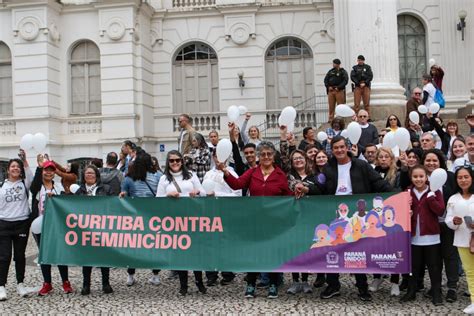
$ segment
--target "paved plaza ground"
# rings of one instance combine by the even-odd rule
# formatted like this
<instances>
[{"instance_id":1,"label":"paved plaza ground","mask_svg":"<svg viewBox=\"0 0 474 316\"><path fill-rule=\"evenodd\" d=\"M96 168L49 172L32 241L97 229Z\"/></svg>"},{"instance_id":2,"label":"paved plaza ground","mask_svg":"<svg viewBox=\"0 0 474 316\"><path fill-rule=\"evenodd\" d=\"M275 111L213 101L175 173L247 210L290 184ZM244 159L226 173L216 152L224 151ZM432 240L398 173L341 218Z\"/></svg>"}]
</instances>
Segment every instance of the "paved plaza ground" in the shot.
<instances>
[{"instance_id":1,"label":"paved plaza ground","mask_svg":"<svg viewBox=\"0 0 474 316\"><path fill-rule=\"evenodd\" d=\"M159 272L163 283L157 287L147 283L152 271L137 270L137 284L131 287L125 285L127 273L124 269L111 269L111 284L114 290L114 294L106 295L101 292L100 271L94 269L91 295L85 297L80 295L82 280L81 269L76 267L70 269L70 280L76 292L69 295L63 294L57 269L53 266L53 284L54 290L51 295L44 297L32 296L28 298L22 298L17 295L14 268L12 264L7 285L9 300L0 303L0 315L21 314L74 314L81 315L104 314L132 314L136 315L165 313L170 314L211 314L234 313L257 314L323 314L332 315L336 314L353 315L363 314L367 315L394 314L404 315L409 314L427 314L450 315L462 314L462 310L469 304L469 298L462 295L466 288L465 278L461 278L458 301L454 303L445 302L443 306L436 307L420 293L416 302L405 304L399 303L399 298L389 297L390 285L387 278L379 291L373 295L373 302L368 303L362 302L357 298L353 278L345 275L342 279L342 293L340 297L328 300L322 300L318 297L321 289L315 289L312 294L287 295L286 291L290 284L290 275L285 275L285 283L280 289L278 299L272 300L266 298L266 290L258 290L256 299L245 299L243 295L245 284L243 280L243 274L239 274L232 285L209 287L206 296L198 293L190 274L190 287L188 296L183 298L178 295L179 283L177 279L169 280L167 271ZM29 286L38 286L42 284L42 276L39 268L33 261L37 255L36 245L30 240L27 253L27 273L25 283ZM310 275L310 282L314 282L314 277ZM426 279L425 284L430 284Z\"/></svg>"}]
</instances>

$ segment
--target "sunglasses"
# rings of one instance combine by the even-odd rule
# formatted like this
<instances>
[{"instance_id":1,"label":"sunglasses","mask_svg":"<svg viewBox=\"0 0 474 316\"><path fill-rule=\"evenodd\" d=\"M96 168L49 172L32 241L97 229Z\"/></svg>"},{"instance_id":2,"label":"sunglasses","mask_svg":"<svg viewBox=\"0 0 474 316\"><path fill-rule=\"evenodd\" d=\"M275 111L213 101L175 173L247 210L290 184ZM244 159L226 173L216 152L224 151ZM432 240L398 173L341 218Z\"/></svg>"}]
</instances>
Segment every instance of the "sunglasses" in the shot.
<instances>
[{"instance_id":1,"label":"sunglasses","mask_svg":"<svg viewBox=\"0 0 474 316\"><path fill-rule=\"evenodd\" d=\"M168 159L169 163L180 163L181 161L181 159Z\"/></svg>"},{"instance_id":2,"label":"sunglasses","mask_svg":"<svg viewBox=\"0 0 474 316\"><path fill-rule=\"evenodd\" d=\"M259 154L261 155L259 156L264 157L272 157L274 154L270 152L263 152Z\"/></svg>"},{"instance_id":3,"label":"sunglasses","mask_svg":"<svg viewBox=\"0 0 474 316\"><path fill-rule=\"evenodd\" d=\"M357 117L361 118L365 118L368 116L366 115L360 115Z\"/></svg>"},{"instance_id":4,"label":"sunglasses","mask_svg":"<svg viewBox=\"0 0 474 316\"><path fill-rule=\"evenodd\" d=\"M390 118L389 121L397 121L397 119L395 118Z\"/></svg>"}]
</instances>

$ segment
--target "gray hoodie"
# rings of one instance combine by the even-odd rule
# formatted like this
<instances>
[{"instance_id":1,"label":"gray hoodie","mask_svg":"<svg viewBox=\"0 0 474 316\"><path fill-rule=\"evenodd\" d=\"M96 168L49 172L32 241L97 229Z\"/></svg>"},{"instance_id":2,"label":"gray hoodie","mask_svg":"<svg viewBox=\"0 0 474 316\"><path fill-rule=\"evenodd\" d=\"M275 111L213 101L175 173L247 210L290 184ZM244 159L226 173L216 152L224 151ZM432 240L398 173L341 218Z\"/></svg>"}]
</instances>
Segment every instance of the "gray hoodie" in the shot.
<instances>
[{"instance_id":1,"label":"gray hoodie","mask_svg":"<svg viewBox=\"0 0 474 316\"><path fill-rule=\"evenodd\" d=\"M121 171L117 169L113 168L109 168L105 167L107 168L101 168L100 171L101 179L101 183L108 185L110 187L110 191L111 195L117 195L120 193L121 189L121 184L123 180L123 175Z\"/></svg>"}]
</instances>

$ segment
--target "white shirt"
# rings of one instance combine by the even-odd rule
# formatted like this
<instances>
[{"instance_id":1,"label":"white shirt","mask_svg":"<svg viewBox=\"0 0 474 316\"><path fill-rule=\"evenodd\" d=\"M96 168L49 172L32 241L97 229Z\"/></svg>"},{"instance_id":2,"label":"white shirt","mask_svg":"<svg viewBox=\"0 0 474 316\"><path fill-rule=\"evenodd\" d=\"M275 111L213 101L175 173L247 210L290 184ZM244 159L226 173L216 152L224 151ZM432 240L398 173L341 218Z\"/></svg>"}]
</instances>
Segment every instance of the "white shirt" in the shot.
<instances>
[{"instance_id":1,"label":"white shirt","mask_svg":"<svg viewBox=\"0 0 474 316\"><path fill-rule=\"evenodd\" d=\"M350 170L352 163L350 160L348 163L344 164L338 164L338 182L336 192L335 196L336 195L351 195L352 193L352 188L350 174Z\"/></svg>"},{"instance_id":2,"label":"white shirt","mask_svg":"<svg viewBox=\"0 0 474 316\"><path fill-rule=\"evenodd\" d=\"M215 196L240 197L242 196L242 190L235 190L231 189L229 185L224 181L224 175L222 171L213 168L207 172L202 180L211 179L215 184L214 190ZM227 167L227 169L236 179L238 176L232 168L233 167Z\"/></svg>"},{"instance_id":3,"label":"white shirt","mask_svg":"<svg viewBox=\"0 0 474 316\"><path fill-rule=\"evenodd\" d=\"M434 103L434 98L436 91L436 89L432 83L427 83L427 84L423 86L423 91L427 91L429 95L427 100L425 104L424 105L428 107L433 103Z\"/></svg>"},{"instance_id":4,"label":"white shirt","mask_svg":"<svg viewBox=\"0 0 474 316\"><path fill-rule=\"evenodd\" d=\"M474 194L468 200L464 199L460 193L457 193L449 198L447 205L447 210L446 223L448 227L454 230L454 240L453 245L457 247L469 247L472 229L467 227L464 218L466 216L471 216L474 220ZM454 216L460 217L463 221L461 225L454 225L453 220Z\"/></svg>"},{"instance_id":5,"label":"white shirt","mask_svg":"<svg viewBox=\"0 0 474 316\"><path fill-rule=\"evenodd\" d=\"M189 193L194 190L199 190L199 196L206 196L205 191L200 182L196 174L192 172L192 175L191 179L183 179L182 172L176 173L170 172L173 176L181 191L179 195L181 197L189 197ZM168 193L175 192L179 192L175 185L166 178L166 175L162 175L160 179L158 185L156 196L159 197L166 197Z\"/></svg>"},{"instance_id":6,"label":"white shirt","mask_svg":"<svg viewBox=\"0 0 474 316\"><path fill-rule=\"evenodd\" d=\"M425 235L421 236L420 233L420 218L418 214L417 217L416 234L412 238L411 244L413 245L420 246L426 246L435 245L440 243L440 236L439 234L431 235ZM419 192L418 190L414 189L413 190L417 199L420 200L424 193L425 194L429 189L430 188L426 188L423 192Z\"/></svg>"},{"instance_id":7,"label":"white shirt","mask_svg":"<svg viewBox=\"0 0 474 316\"><path fill-rule=\"evenodd\" d=\"M25 168L25 175L26 177L24 181L20 180L11 183L7 178L0 189L0 220L7 221L19 221L28 219L30 213L30 209L28 201L28 193L33 177L33 175L30 168Z\"/></svg>"}]
</instances>

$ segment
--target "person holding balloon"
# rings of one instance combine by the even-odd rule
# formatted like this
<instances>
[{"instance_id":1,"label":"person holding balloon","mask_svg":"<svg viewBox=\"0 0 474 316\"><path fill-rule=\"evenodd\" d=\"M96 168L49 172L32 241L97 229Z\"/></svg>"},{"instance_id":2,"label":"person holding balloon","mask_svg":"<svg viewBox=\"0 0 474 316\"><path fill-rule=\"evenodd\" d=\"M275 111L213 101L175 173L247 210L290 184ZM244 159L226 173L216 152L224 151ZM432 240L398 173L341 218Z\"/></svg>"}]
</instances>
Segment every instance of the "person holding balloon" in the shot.
<instances>
[{"instance_id":1,"label":"person holding balloon","mask_svg":"<svg viewBox=\"0 0 474 316\"><path fill-rule=\"evenodd\" d=\"M41 224L36 224L36 222L42 223L43 216L45 211L45 207L46 199L54 195L59 195L64 193L64 189L60 183L54 182L56 167L54 162L45 159L45 155L39 154L37 157L38 166L30 188L32 195L32 209L34 214L38 214L40 216L32 223L32 232L39 248L40 248L41 236ZM53 289L52 284L51 265L47 264L42 264L40 265L44 283L38 293L39 296L47 296ZM68 276L68 267L64 265L58 265L58 269L61 277L63 290L66 294L74 293ZM35 226L39 225L39 231Z\"/></svg>"},{"instance_id":2,"label":"person holding balloon","mask_svg":"<svg viewBox=\"0 0 474 316\"><path fill-rule=\"evenodd\" d=\"M245 119L240 130L241 130L241 136L244 143L244 144L251 143L255 144L257 147L261 140L260 132L258 128L258 127L254 125L249 127L248 132L246 132L247 124L251 117L251 113L247 112L246 114L245 112Z\"/></svg>"},{"instance_id":3,"label":"person holding balloon","mask_svg":"<svg viewBox=\"0 0 474 316\"><path fill-rule=\"evenodd\" d=\"M19 158L10 159L7 165L7 177L0 189L0 301L7 300L6 284L13 251L15 265L17 286L17 291L20 296L24 297L32 293L34 290L25 286L24 282L26 262L25 255L32 215L28 204L29 190L33 177L27 160L25 151L22 148L18 154Z\"/></svg>"},{"instance_id":4,"label":"person holding balloon","mask_svg":"<svg viewBox=\"0 0 474 316\"><path fill-rule=\"evenodd\" d=\"M424 74L422 77L423 91L423 95L422 102L421 102L425 107L429 109L430 105L435 102L434 101L434 97L436 92L436 89L432 82L432 77L428 74Z\"/></svg>"},{"instance_id":5,"label":"person holding balloon","mask_svg":"<svg viewBox=\"0 0 474 316\"><path fill-rule=\"evenodd\" d=\"M293 195L293 192L289 189L286 174L276 165L274 160L276 151L273 143L266 141L262 141L257 148L259 160L259 165L246 171L243 175L236 179L223 164L219 164L219 169L223 171L224 175L224 180L228 183L231 188L235 190L248 188L249 192L251 196L282 196ZM256 296L256 281L258 273L250 271L247 275L247 285L245 297L252 298ZM269 273L270 282L268 298L277 298L278 294L277 285L279 280L278 273Z\"/></svg>"},{"instance_id":6,"label":"person holding balloon","mask_svg":"<svg viewBox=\"0 0 474 316\"><path fill-rule=\"evenodd\" d=\"M415 87L412 91L411 97L407 100L406 107L405 127L409 129L409 123L410 121L416 124L420 123L419 122L419 118L418 107L420 106L422 99L421 95L422 97L423 92L422 91L419 87ZM413 115L416 115L417 117L418 118L414 119Z\"/></svg>"},{"instance_id":7,"label":"person holding balloon","mask_svg":"<svg viewBox=\"0 0 474 316\"><path fill-rule=\"evenodd\" d=\"M452 173L460 161L462 166L464 163L464 156L466 155L467 151L466 144L464 138L461 136L457 136L452 143L450 151L450 157L447 162L448 168ZM457 159L461 159L459 160L457 162Z\"/></svg>"},{"instance_id":8,"label":"person holding balloon","mask_svg":"<svg viewBox=\"0 0 474 316\"><path fill-rule=\"evenodd\" d=\"M471 299L471 304L464 309L464 313L470 314L474 314L474 261L472 239L472 231L474 227L472 220L474 216L474 195L474 188L473 184L474 174L473 170L469 167L462 166L457 169L455 173L456 185L456 194L450 197L448 201L447 208L446 223L448 227L454 230L454 239L453 244L457 247L466 275L467 283Z\"/></svg>"},{"instance_id":9,"label":"person holding balloon","mask_svg":"<svg viewBox=\"0 0 474 316\"><path fill-rule=\"evenodd\" d=\"M438 224L438 217L444 213L445 207L443 198L443 194L440 189L442 184L434 181L428 185L428 171L425 166L419 165L410 170L410 177L412 184L410 188L411 200L411 230L412 238L411 242L412 264L411 270L413 274L409 276L408 292L401 298L401 302L406 302L416 300L417 282L423 275L425 264L427 264L431 283L431 295L433 304L437 306L442 304L441 281L442 263L441 265L440 232L440 228Z\"/></svg>"}]
</instances>

